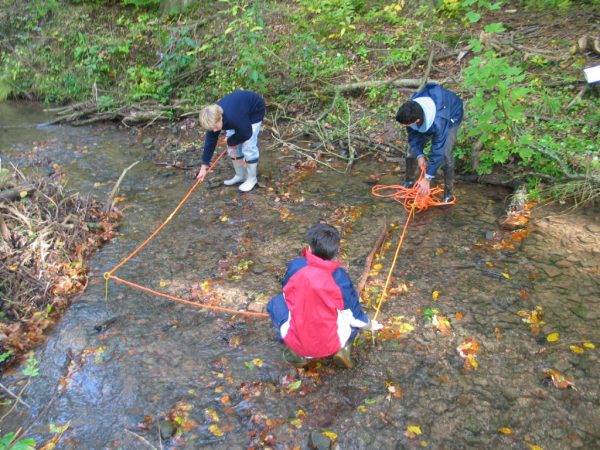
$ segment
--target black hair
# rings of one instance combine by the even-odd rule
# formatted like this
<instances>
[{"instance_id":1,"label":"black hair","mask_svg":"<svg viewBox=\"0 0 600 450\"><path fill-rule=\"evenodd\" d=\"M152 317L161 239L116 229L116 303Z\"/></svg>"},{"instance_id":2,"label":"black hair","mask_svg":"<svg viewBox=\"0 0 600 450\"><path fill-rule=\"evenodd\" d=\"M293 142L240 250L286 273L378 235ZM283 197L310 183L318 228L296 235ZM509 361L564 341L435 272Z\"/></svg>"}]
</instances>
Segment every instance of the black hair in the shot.
<instances>
[{"instance_id":1,"label":"black hair","mask_svg":"<svg viewBox=\"0 0 600 450\"><path fill-rule=\"evenodd\" d=\"M421 106L415 101L411 100L404 103L398 110L395 117L396 121L403 125L412 124L419 119L422 124L424 120L424 112Z\"/></svg>"},{"instance_id":2,"label":"black hair","mask_svg":"<svg viewBox=\"0 0 600 450\"><path fill-rule=\"evenodd\" d=\"M310 228L307 233L308 241L313 254L325 260L332 260L337 254L339 250L340 238L340 234L337 229L330 225L325 223L317 223Z\"/></svg>"}]
</instances>

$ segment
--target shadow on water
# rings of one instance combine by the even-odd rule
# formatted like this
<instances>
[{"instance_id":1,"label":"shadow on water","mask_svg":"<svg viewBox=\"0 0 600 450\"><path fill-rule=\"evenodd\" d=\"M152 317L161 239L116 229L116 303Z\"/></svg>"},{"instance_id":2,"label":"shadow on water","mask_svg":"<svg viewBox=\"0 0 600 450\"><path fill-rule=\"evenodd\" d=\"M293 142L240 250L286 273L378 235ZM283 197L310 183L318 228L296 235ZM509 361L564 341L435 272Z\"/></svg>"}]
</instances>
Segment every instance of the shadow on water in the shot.
<instances>
[{"instance_id":1,"label":"shadow on water","mask_svg":"<svg viewBox=\"0 0 600 450\"><path fill-rule=\"evenodd\" d=\"M0 130L1 163L59 165L72 189L105 197L124 168L137 160L144 161L126 176L120 190L126 197L120 235L92 258L90 287L74 303L36 353L41 373L32 380L22 396L32 409L19 406L1 424L3 433L32 425L28 435L43 443L52 437L49 426L70 424L60 442L60 448L228 448L305 446L310 432L333 431L341 448L526 448L528 444L554 449L599 447L600 443L599 364L597 350L582 346L584 342L599 344L599 227L597 211L566 216L539 216L525 242L493 250L508 192L497 188L464 184L457 186L459 204L448 210L431 209L413 220L394 275L394 287L406 285L386 300L380 318L392 329L405 322L415 329L376 342L363 335L354 351L359 366L353 370L338 370L327 360L300 373L285 364L268 320L208 312L156 297L111 281L106 301L102 274L123 259L165 219L192 184L189 173L153 166L134 134L109 126L90 128L34 127L48 119L33 106L0 104L6 127ZM376 278L386 275L406 213L398 204L370 196L369 175L390 170L380 162L358 162L349 178L322 169L307 173L292 166L294 156L265 146L261 163L262 187L242 196L233 188L201 186L173 220L154 240L115 274L120 277L182 298L198 298L234 308L260 309L279 289L286 263L299 253L307 227L324 218L344 230L343 261L356 281L385 219L396 224ZM470 336L480 344L477 370L466 370L456 348ZM532 310L541 304L545 315L541 333L535 336L518 312ZM557 389L544 374L544 369L555 369L573 378L577 389ZM3 383L18 392L25 381L19 367L4 376ZM452 328L447 335L435 330L433 315L448 317ZM220 162L212 178L225 177L230 169ZM557 344L545 341L549 332L561 333ZM418 426L422 435L407 433L408 426ZM580 354L570 350L570 345L585 349Z\"/></svg>"}]
</instances>

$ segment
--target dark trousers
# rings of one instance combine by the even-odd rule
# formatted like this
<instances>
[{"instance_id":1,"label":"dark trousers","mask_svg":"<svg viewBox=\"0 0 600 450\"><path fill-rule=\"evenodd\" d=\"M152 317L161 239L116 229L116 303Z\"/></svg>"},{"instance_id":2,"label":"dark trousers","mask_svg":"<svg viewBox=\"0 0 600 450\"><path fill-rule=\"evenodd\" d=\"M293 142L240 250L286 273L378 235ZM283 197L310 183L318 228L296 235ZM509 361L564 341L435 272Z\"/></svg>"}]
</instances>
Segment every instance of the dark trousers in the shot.
<instances>
[{"instance_id":1,"label":"dark trousers","mask_svg":"<svg viewBox=\"0 0 600 450\"><path fill-rule=\"evenodd\" d=\"M444 148L444 161L442 169L444 176L444 181L445 189L444 196L450 196L453 194L455 167L455 160L453 150L456 141L458 126L449 129ZM415 172L418 166L416 159L416 155L413 155L409 147L405 160L406 161L405 184L413 185L415 178Z\"/></svg>"}]
</instances>

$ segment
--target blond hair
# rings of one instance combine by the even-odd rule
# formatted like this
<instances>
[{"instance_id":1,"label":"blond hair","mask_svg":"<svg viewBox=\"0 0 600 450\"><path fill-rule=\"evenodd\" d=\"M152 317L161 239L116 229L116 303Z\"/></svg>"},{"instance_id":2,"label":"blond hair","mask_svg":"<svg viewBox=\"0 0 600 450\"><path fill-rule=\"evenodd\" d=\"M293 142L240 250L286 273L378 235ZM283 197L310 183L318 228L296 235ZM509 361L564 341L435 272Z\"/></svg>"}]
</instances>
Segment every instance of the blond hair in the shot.
<instances>
[{"instance_id":1,"label":"blond hair","mask_svg":"<svg viewBox=\"0 0 600 450\"><path fill-rule=\"evenodd\" d=\"M199 124L202 129L207 130L213 130L213 129L222 117L223 113L223 109L217 104L213 104L203 108L199 113Z\"/></svg>"}]
</instances>

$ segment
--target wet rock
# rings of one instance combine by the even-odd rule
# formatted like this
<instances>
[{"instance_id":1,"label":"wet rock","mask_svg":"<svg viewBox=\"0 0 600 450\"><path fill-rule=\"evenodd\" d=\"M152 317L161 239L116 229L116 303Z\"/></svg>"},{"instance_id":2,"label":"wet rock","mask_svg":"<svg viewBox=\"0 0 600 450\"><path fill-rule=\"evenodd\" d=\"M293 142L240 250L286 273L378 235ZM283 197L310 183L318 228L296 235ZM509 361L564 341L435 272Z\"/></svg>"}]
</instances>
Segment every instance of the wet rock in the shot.
<instances>
[{"instance_id":1,"label":"wet rock","mask_svg":"<svg viewBox=\"0 0 600 450\"><path fill-rule=\"evenodd\" d=\"M553 278L554 278L561 274L561 270L560 269L550 265L540 265L540 268L545 272L548 277Z\"/></svg>"},{"instance_id":2,"label":"wet rock","mask_svg":"<svg viewBox=\"0 0 600 450\"><path fill-rule=\"evenodd\" d=\"M556 262L555 261L555 266L561 268L568 268L572 266L574 264L566 259L564 259Z\"/></svg>"},{"instance_id":3,"label":"wet rock","mask_svg":"<svg viewBox=\"0 0 600 450\"><path fill-rule=\"evenodd\" d=\"M518 397L519 399L519 393L516 389L509 386L506 386L502 387L502 394L505 398L506 400L510 402L514 402Z\"/></svg>"},{"instance_id":4,"label":"wet rock","mask_svg":"<svg viewBox=\"0 0 600 450\"><path fill-rule=\"evenodd\" d=\"M308 448L310 449L327 450L331 448L332 444L331 439L325 436L318 432L311 432L308 439Z\"/></svg>"},{"instance_id":5,"label":"wet rock","mask_svg":"<svg viewBox=\"0 0 600 450\"><path fill-rule=\"evenodd\" d=\"M597 234L599 234L600 232L600 224L588 224L586 227L586 229L592 233Z\"/></svg>"},{"instance_id":6,"label":"wet rock","mask_svg":"<svg viewBox=\"0 0 600 450\"><path fill-rule=\"evenodd\" d=\"M168 440L175 432L175 428L172 422L167 420L161 422L159 427L160 433L161 438L164 440Z\"/></svg>"},{"instance_id":7,"label":"wet rock","mask_svg":"<svg viewBox=\"0 0 600 450\"><path fill-rule=\"evenodd\" d=\"M256 300L251 302L247 305L247 309L248 311L261 313L265 311L266 305L265 301L260 301Z\"/></svg>"}]
</instances>

